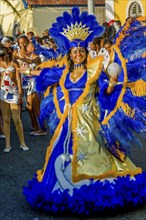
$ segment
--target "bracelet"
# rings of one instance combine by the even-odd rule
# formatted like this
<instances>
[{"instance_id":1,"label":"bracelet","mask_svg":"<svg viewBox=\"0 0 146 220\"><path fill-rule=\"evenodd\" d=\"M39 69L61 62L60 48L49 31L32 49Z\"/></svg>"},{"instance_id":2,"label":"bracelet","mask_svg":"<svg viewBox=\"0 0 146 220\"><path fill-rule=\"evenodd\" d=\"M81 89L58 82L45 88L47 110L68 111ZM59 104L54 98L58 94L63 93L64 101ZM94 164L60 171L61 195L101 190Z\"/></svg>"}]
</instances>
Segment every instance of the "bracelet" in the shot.
<instances>
[{"instance_id":1,"label":"bracelet","mask_svg":"<svg viewBox=\"0 0 146 220\"><path fill-rule=\"evenodd\" d=\"M29 67L23 74L28 75L30 75L30 71L31 71Z\"/></svg>"},{"instance_id":2,"label":"bracelet","mask_svg":"<svg viewBox=\"0 0 146 220\"><path fill-rule=\"evenodd\" d=\"M117 83L115 82L109 82L109 86L111 87L115 87Z\"/></svg>"}]
</instances>

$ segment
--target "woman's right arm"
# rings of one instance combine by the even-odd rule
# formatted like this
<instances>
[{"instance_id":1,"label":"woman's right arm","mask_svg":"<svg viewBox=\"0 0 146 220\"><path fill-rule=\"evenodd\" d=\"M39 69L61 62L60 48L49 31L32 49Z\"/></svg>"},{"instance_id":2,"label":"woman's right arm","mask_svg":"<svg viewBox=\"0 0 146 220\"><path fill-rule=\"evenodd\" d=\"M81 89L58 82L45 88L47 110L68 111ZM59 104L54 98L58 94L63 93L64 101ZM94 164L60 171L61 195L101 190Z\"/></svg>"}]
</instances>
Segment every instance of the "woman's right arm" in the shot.
<instances>
[{"instance_id":1,"label":"woman's right arm","mask_svg":"<svg viewBox=\"0 0 146 220\"><path fill-rule=\"evenodd\" d=\"M30 73L30 75L37 76L39 76L42 70L31 70Z\"/></svg>"},{"instance_id":2,"label":"woman's right arm","mask_svg":"<svg viewBox=\"0 0 146 220\"><path fill-rule=\"evenodd\" d=\"M59 82L60 79L63 73L64 69L64 67L55 67L51 68L45 68L42 70L33 70L32 69L31 74L33 74L37 76L36 79L36 87L38 91L42 92L46 90L48 86L51 86Z\"/></svg>"}]
</instances>

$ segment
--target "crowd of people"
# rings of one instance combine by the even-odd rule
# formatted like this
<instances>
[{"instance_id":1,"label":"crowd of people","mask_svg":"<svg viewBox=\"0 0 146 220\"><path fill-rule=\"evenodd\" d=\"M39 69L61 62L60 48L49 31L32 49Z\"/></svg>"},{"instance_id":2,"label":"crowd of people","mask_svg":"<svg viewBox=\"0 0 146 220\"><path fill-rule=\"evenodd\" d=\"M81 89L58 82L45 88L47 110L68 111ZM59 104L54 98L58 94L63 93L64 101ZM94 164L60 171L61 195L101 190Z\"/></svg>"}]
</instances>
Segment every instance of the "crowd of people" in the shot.
<instances>
[{"instance_id":1,"label":"crowd of people","mask_svg":"<svg viewBox=\"0 0 146 220\"><path fill-rule=\"evenodd\" d=\"M48 60L48 57L41 51L53 49L53 51L57 51L57 46L53 38L49 34L49 30L45 29L40 37L36 36L32 30L27 33L20 33L15 40L12 36L6 36L0 39L0 65L1 89L0 126L0 138L6 138L6 146L3 152L10 152L11 148L10 139L10 108L12 113L17 132L20 139L20 147L24 150L29 150L24 141L23 128L21 118L23 110L27 110L30 118L31 123L30 134L34 136L42 135L42 136L47 134L45 123L40 121L40 105L43 99L43 95L37 92L35 84L36 84L36 77L28 74L28 69L34 69L43 62ZM116 33L119 29L121 25L121 21L113 21L113 20L108 23L106 22L103 23L105 30L102 36L96 37L89 43L88 47L89 59L100 55L104 55L105 62L104 67L106 69L110 59L110 47L111 47ZM16 95L12 98L12 94ZM14 109L18 109L15 113ZM41 46L37 49L39 44ZM38 52L39 48L41 50ZM9 85L7 84L9 80ZM4 110L7 108L7 111Z\"/></svg>"}]
</instances>

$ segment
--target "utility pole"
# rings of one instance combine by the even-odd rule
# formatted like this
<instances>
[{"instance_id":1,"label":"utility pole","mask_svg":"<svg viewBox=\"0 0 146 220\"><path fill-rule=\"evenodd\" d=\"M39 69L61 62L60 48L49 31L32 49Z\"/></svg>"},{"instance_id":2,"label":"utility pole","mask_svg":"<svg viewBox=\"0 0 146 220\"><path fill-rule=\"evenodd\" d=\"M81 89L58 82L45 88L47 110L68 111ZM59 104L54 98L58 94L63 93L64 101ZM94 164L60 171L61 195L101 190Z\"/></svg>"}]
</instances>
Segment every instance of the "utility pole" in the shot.
<instances>
[{"instance_id":1,"label":"utility pole","mask_svg":"<svg viewBox=\"0 0 146 220\"><path fill-rule=\"evenodd\" d=\"M88 13L90 14L94 14L94 0L88 0Z\"/></svg>"}]
</instances>

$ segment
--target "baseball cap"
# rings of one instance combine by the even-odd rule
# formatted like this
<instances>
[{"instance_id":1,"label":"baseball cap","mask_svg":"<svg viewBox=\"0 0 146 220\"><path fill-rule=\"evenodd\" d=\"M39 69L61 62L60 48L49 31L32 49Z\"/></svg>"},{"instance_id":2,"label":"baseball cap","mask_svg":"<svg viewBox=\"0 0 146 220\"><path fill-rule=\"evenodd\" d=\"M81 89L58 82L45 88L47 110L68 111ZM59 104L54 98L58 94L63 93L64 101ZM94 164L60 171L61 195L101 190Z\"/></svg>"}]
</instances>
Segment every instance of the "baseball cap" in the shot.
<instances>
[{"instance_id":1,"label":"baseball cap","mask_svg":"<svg viewBox=\"0 0 146 220\"><path fill-rule=\"evenodd\" d=\"M4 37L1 41L2 44L5 44L7 42L11 42L11 41L8 37Z\"/></svg>"},{"instance_id":2,"label":"baseball cap","mask_svg":"<svg viewBox=\"0 0 146 220\"><path fill-rule=\"evenodd\" d=\"M111 20L108 22L108 26L112 26L114 24L115 20Z\"/></svg>"}]
</instances>

